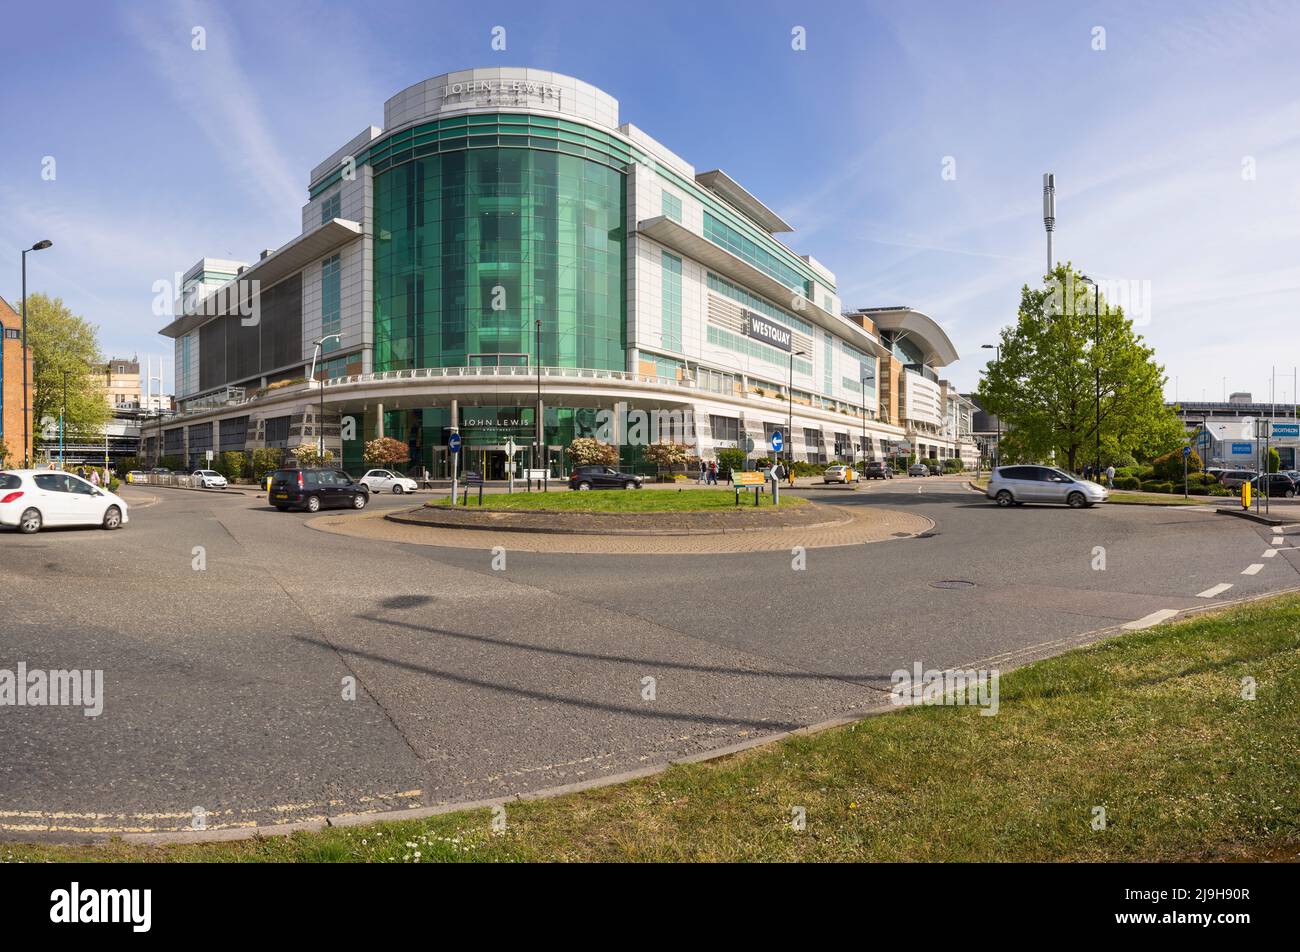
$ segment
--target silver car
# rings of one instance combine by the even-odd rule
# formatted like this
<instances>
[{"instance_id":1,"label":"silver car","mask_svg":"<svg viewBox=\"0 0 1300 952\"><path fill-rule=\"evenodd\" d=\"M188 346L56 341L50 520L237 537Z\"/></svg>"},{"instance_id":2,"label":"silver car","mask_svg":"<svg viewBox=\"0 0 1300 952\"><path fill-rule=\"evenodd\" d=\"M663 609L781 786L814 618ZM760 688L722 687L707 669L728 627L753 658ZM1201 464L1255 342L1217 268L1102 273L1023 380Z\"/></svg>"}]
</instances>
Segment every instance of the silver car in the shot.
<instances>
[{"instance_id":1,"label":"silver car","mask_svg":"<svg viewBox=\"0 0 1300 952\"><path fill-rule=\"evenodd\" d=\"M1004 507L1029 503L1064 503L1073 508L1088 507L1108 499L1108 490L1095 482L1074 477L1057 468L1038 465L1002 466L993 470L986 491L986 496Z\"/></svg>"}]
</instances>

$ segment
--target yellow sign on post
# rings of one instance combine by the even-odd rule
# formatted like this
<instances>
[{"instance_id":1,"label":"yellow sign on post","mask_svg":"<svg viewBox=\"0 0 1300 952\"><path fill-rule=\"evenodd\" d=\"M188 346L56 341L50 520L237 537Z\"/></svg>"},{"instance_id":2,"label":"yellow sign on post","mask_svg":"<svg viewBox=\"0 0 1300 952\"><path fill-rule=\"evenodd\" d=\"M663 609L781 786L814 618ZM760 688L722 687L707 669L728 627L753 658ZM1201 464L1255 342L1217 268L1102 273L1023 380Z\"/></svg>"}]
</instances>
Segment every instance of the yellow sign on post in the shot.
<instances>
[{"instance_id":1,"label":"yellow sign on post","mask_svg":"<svg viewBox=\"0 0 1300 952\"><path fill-rule=\"evenodd\" d=\"M1249 481L1241 483L1241 501L1243 509L1249 509L1251 502L1251 485Z\"/></svg>"}]
</instances>

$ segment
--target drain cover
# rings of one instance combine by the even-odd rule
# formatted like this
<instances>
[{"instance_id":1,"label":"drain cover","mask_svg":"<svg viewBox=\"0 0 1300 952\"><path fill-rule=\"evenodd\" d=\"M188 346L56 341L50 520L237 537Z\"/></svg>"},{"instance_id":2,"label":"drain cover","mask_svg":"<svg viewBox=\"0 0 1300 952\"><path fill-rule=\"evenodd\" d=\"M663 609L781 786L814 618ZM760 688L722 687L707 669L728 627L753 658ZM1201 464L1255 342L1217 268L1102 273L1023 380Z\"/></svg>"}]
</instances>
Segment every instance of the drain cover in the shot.
<instances>
[{"instance_id":1,"label":"drain cover","mask_svg":"<svg viewBox=\"0 0 1300 952\"><path fill-rule=\"evenodd\" d=\"M930 583L932 587L943 589L962 589L974 587L976 583L966 580L938 580Z\"/></svg>"}]
</instances>

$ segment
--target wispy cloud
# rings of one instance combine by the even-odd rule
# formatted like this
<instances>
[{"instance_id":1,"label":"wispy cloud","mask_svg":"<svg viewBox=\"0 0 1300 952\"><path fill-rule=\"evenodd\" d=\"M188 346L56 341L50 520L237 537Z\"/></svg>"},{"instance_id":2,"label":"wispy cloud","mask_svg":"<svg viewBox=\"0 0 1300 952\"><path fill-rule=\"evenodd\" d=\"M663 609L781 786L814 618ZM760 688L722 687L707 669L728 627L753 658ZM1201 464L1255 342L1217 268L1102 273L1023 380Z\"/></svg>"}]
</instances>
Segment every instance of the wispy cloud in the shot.
<instances>
[{"instance_id":1,"label":"wispy cloud","mask_svg":"<svg viewBox=\"0 0 1300 952\"><path fill-rule=\"evenodd\" d=\"M233 181L222 185L240 184L263 200L270 215L296 218L305 190L301 175L280 147L261 105L258 89L238 60L240 41L237 25L214 6L183 0L175 4L146 11L141 7L126 10L126 24L205 141L196 141L195 147L213 150L230 165ZM193 50L193 29L204 29L205 50Z\"/></svg>"}]
</instances>

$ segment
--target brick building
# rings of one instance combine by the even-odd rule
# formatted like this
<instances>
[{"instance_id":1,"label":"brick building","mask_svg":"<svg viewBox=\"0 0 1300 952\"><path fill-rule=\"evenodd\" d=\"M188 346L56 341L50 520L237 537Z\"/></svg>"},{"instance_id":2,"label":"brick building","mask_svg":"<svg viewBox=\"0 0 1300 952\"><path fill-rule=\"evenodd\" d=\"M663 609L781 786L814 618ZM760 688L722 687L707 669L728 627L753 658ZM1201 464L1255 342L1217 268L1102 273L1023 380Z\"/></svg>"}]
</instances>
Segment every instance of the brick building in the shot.
<instances>
[{"instance_id":1,"label":"brick building","mask_svg":"<svg viewBox=\"0 0 1300 952\"><path fill-rule=\"evenodd\" d=\"M6 445L9 454L8 465L21 464L24 451L24 432L27 431L27 443L30 447L30 419L32 368L29 359L28 372L27 426L24 426L23 369L21 322L20 314L0 297L0 441Z\"/></svg>"}]
</instances>

